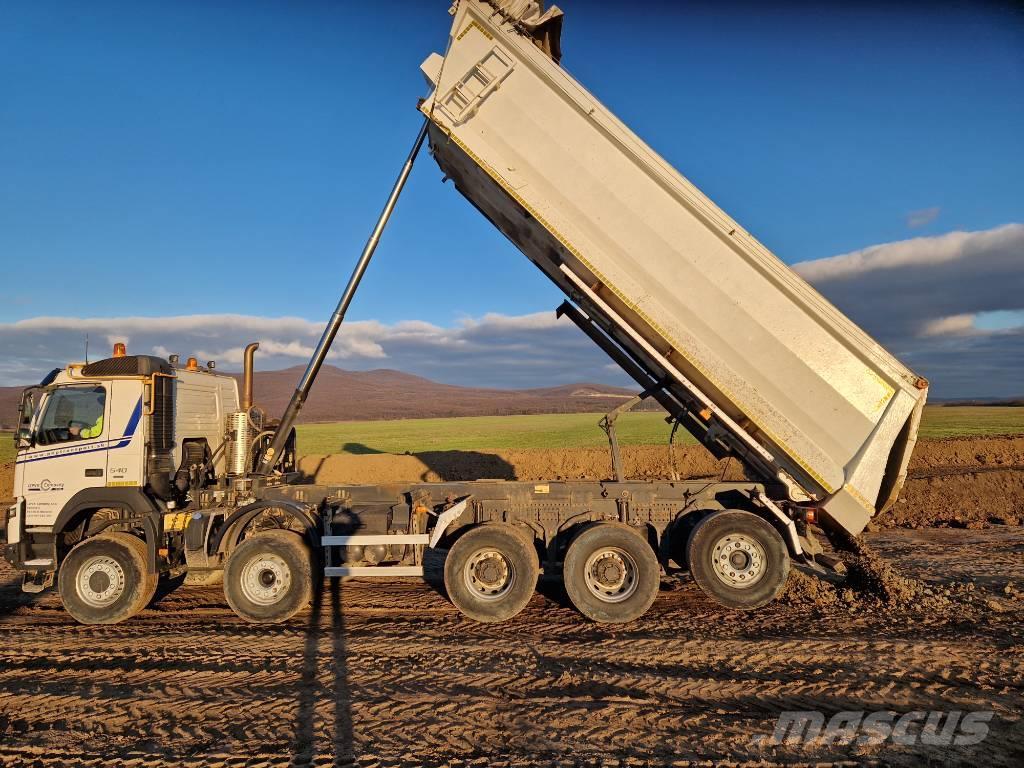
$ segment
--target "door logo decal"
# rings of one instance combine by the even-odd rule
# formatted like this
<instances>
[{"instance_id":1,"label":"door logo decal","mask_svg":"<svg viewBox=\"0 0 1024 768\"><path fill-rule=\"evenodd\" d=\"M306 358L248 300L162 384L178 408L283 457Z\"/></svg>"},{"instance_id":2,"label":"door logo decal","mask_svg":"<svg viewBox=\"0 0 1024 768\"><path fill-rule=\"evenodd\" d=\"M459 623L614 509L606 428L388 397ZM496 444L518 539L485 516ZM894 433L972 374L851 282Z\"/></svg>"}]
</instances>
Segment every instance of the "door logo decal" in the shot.
<instances>
[{"instance_id":1,"label":"door logo decal","mask_svg":"<svg viewBox=\"0 0 1024 768\"><path fill-rule=\"evenodd\" d=\"M64 484L59 482L54 482L47 479L43 479L37 483L31 483L27 485L27 491L34 491L47 492L56 491L63 491L64 487Z\"/></svg>"}]
</instances>

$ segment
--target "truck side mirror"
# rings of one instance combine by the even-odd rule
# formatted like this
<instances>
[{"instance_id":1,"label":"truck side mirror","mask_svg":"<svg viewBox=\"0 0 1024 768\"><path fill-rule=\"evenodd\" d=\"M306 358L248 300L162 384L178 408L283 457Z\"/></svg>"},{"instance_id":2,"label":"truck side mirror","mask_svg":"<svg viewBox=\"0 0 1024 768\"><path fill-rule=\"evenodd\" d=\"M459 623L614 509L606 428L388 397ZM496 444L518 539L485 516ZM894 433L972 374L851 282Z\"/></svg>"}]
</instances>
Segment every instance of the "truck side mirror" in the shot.
<instances>
[{"instance_id":1,"label":"truck side mirror","mask_svg":"<svg viewBox=\"0 0 1024 768\"><path fill-rule=\"evenodd\" d=\"M32 447L34 443L34 436L31 426L36 407L36 395L39 387L29 387L23 391L21 401L19 405L19 427L14 434L14 439L16 450L20 450Z\"/></svg>"}]
</instances>

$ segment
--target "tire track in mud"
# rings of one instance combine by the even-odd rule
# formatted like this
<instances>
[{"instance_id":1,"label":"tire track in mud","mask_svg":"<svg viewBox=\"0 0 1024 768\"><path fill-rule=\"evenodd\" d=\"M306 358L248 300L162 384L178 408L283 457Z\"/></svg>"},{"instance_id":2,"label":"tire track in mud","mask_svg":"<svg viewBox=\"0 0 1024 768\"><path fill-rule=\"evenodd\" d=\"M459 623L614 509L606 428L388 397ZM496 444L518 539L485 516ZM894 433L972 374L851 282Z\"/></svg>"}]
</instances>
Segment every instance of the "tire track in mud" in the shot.
<instances>
[{"instance_id":1,"label":"tire track in mud","mask_svg":"<svg viewBox=\"0 0 1024 768\"><path fill-rule=\"evenodd\" d=\"M462 618L433 588L422 583L352 581L340 586L341 615L301 615L284 626L256 627L237 621L216 589L178 590L127 624L88 628L70 623L50 594L0 618L0 762L44 766L154 765L336 765L354 752L360 765L579 765L734 762L840 764L873 759L908 766L949 757L944 751L920 747L851 754L847 748L779 746L770 752L752 743L753 737L772 733L777 715L784 710L909 709L990 709L996 712L992 737L963 758L995 768L1023 751L1024 633L1019 617L853 614L837 611L821 616L778 604L753 614L735 614L716 607L691 585L663 592L648 616L626 628L585 624L574 611L541 594L523 613L508 625L477 625ZM970 538L945 533L928 545L933 557L963 558L977 551L1011 551L1020 543L993 535ZM887 533L907 559L919 551L912 538ZM1024 563L1018 558L1010 577L1024 578ZM0 604L11 600L11 586L0 588Z\"/></svg>"}]
</instances>

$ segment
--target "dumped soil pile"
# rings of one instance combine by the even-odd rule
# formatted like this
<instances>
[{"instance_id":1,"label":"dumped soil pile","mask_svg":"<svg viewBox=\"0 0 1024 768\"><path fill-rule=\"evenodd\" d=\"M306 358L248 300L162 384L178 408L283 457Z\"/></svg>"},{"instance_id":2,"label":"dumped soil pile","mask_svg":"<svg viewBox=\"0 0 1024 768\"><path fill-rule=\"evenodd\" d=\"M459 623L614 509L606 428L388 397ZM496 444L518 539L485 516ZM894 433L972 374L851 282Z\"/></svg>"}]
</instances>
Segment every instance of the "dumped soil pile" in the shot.
<instances>
[{"instance_id":1,"label":"dumped soil pile","mask_svg":"<svg viewBox=\"0 0 1024 768\"><path fill-rule=\"evenodd\" d=\"M841 590L837 585L823 577L817 575L794 569L789 576L785 591L780 599L785 603L796 606L808 606L823 609L832 607L842 603Z\"/></svg>"},{"instance_id":2,"label":"dumped soil pile","mask_svg":"<svg viewBox=\"0 0 1024 768\"><path fill-rule=\"evenodd\" d=\"M919 442L910 464L909 477L899 502L888 512L874 521L876 527L943 527L982 528L994 524L1019 525L1024 515L1024 436L987 438L960 438ZM399 455L390 454L307 456L300 461L300 470L320 483L371 483L485 479L554 480L606 479L612 474L608 450L596 448L573 450L454 451ZM681 478L745 479L743 467L736 461L717 461L702 447L694 445L676 448L676 468ZM665 446L632 446L621 449L626 475L633 479L665 479L671 476L671 463Z\"/></svg>"},{"instance_id":3,"label":"dumped soil pile","mask_svg":"<svg viewBox=\"0 0 1024 768\"><path fill-rule=\"evenodd\" d=\"M1002 600L993 599L981 590L976 590L973 581L957 580L946 584L930 583L908 575L861 540L856 540L856 552L848 554L844 560L845 575L826 575L796 569L792 571L782 599L786 604L819 609L839 608L850 611L866 611L896 614L911 611L922 611L946 615L951 611L986 610L999 613L1016 608L1024 596L1009 582L1001 593Z\"/></svg>"},{"instance_id":4,"label":"dumped soil pile","mask_svg":"<svg viewBox=\"0 0 1024 768\"><path fill-rule=\"evenodd\" d=\"M841 607L845 610L900 611L911 608L929 611L948 610L954 602L961 601L968 594L955 587L930 586L921 581L899 573L893 565L880 557L877 553L866 551L848 561L845 578L837 582L818 575L797 570L792 572L783 597L786 604L808 606L820 609Z\"/></svg>"}]
</instances>

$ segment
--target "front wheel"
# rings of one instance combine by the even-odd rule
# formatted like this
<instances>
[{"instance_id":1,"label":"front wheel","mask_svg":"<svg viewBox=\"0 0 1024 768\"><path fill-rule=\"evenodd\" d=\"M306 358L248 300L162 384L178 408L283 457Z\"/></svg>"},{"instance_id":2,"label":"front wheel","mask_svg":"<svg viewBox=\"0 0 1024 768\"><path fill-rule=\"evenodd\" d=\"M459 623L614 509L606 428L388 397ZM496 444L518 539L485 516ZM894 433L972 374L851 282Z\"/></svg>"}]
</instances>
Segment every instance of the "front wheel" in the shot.
<instances>
[{"instance_id":1,"label":"front wheel","mask_svg":"<svg viewBox=\"0 0 1024 768\"><path fill-rule=\"evenodd\" d=\"M577 609L591 620L602 623L624 623L637 619L649 609L656 597L660 586L660 566L654 551L645 539L631 528L617 523L597 523L587 527L571 542L564 561L563 578L567 594Z\"/></svg>"},{"instance_id":2,"label":"front wheel","mask_svg":"<svg viewBox=\"0 0 1024 768\"><path fill-rule=\"evenodd\" d=\"M766 521L753 513L737 510L729 510L715 513L701 521L692 533L688 546L688 562L693 579L705 593L726 607L745 610L757 609L778 597L784 589L790 568L789 554L786 545L778 531Z\"/></svg>"},{"instance_id":3,"label":"front wheel","mask_svg":"<svg viewBox=\"0 0 1024 768\"><path fill-rule=\"evenodd\" d=\"M449 551L444 563L444 581L446 590L453 604L466 616L480 622L498 622L508 620L520 612L530 600L535 590L539 571L539 559L532 541L526 534L507 524L483 524L466 532L454 544Z\"/></svg>"},{"instance_id":4,"label":"front wheel","mask_svg":"<svg viewBox=\"0 0 1024 768\"><path fill-rule=\"evenodd\" d=\"M232 551L225 565L223 580L226 599L233 611L242 618L255 623L275 623L289 619L310 603L312 596L312 559L310 551L298 534L287 530L271 530L248 537Z\"/></svg>"},{"instance_id":5,"label":"front wheel","mask_svg":"<svg viewBox=\"0 0 1024 768\"><path fill-rule=\"evenodd\" d=\"M133 535L122 532L106 532L85 540L74 547L61 564L58 576L58 591L65 609L78 622L86 624L114 624L132 617L145 608L155 594L159 574L148 573L145 542Z\"/></svg>"}]
</instances>

